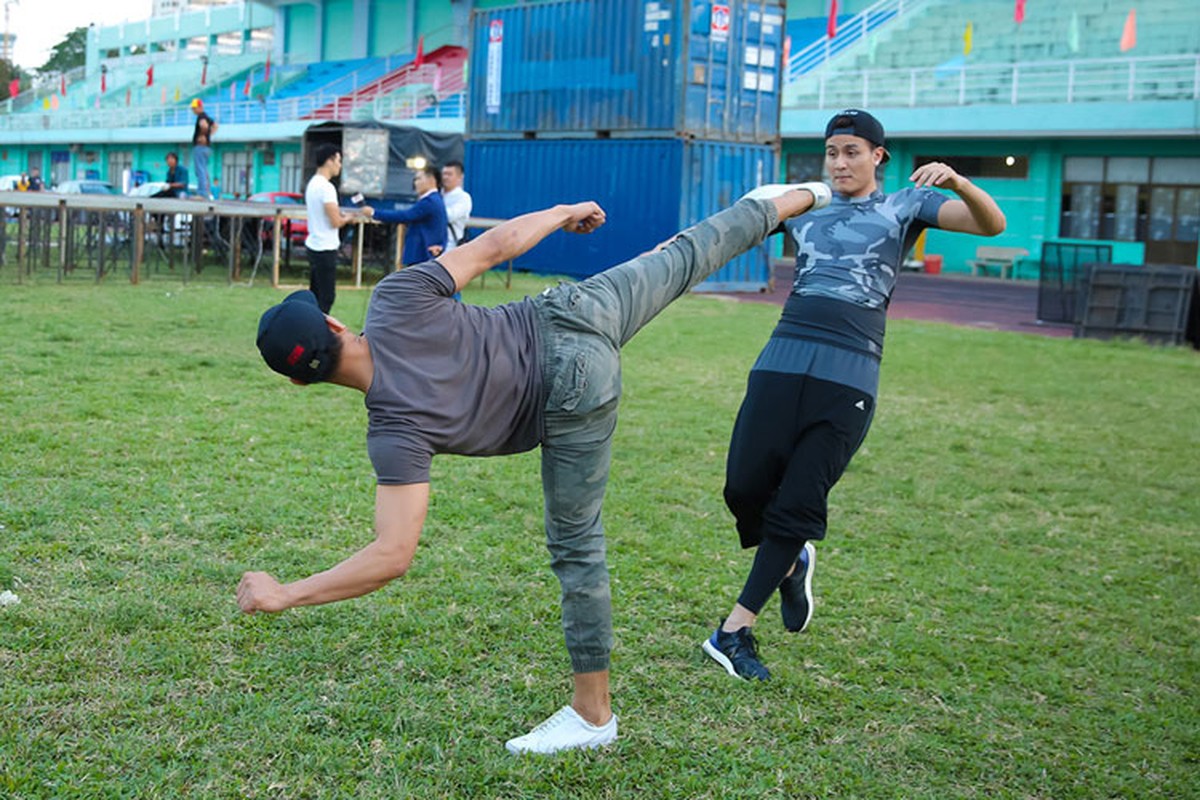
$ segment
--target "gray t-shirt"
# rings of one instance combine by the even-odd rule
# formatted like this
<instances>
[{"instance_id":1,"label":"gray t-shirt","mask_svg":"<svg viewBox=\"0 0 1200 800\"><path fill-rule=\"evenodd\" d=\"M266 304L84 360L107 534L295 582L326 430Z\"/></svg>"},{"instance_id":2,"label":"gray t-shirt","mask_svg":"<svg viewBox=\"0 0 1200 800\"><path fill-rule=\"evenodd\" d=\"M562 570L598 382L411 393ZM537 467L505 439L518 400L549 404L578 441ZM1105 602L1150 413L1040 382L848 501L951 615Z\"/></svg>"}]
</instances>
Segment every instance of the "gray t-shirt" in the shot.
<instances>
[{"instance_id":1,"label":"gray t-shirt","mask_svg":"<svg viewBox=\"0 0 1200 800\"><path fill-rule=\"evenodd\" d=\"M529 298L494 308L467 305L454 300L455 284L448 272L434 260L389 275L376 285L363 329L374 361L374 379L364 401L369 413L368 450L380 485L427 483L434 453L482 456L517 453L535 448L542 439L544 409L537 329L533 306Z\"/></svg>"}]
</instances>

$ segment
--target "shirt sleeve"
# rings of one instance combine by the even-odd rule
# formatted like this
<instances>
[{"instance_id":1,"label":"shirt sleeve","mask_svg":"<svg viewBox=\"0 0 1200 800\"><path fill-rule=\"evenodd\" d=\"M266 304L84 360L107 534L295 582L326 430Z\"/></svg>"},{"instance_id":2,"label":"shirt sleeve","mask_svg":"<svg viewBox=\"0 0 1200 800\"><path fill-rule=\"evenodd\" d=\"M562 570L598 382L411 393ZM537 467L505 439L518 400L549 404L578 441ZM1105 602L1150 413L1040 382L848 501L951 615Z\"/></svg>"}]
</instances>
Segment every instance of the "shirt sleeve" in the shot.
<instances>
[{"instance_id":1,"label":"shirt sleeve","mask_svg":"<svg viewBox=\"0 0 1200 800\"><path fill-rule=\"evenodd\" d=\"M386 430L368 432L368 451L379 485L403 485L429 482L433 448L412 430L396 425Z\"/></svg>"},{"instance_id":2,"label":"shirt sleeve","mask_svg":"<svg viewBox=\"0 0 1200 800\"><path fill-rule=\"evenodd\" d=\"M376 210L375 217L377 221L392 223L410 223L425 218L432 213L428 196L419 200L407 209L392 209Z\"/></svg>"},{"instance_id":3,"label":"shirt sleeve","mask_svg":"<svg viewBox=\"0 0 1200 800\"><path fill-rule=\"evenodd\" d=\"M915 195L914 202L917 206L914 218L928 227L938 228L938 214L942 205L950 199L946 194L929 188L914 189Z\"/></svg>"},{"instance_id":4,"label":"shirt sleeve","mask_svg":"<svg viewBox=\"0 0 1200 800\"><path fill-rule=\"evenodd\" d=\"M326 182L321 187L321 198L322 204L334 203L336 205L338 202L338 197L337 192L332 183Z\"/></svg>"}]
</instances>

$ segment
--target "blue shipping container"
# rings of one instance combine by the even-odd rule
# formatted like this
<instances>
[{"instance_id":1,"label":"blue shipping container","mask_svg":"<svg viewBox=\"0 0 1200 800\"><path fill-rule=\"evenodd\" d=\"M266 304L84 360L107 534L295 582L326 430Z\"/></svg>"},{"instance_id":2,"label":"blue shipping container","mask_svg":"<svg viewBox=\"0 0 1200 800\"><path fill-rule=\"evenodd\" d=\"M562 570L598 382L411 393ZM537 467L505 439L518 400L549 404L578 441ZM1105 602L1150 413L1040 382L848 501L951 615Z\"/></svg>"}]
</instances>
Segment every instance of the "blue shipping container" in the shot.
<instances>
[{"instance_id":1,"label":"blue shipping container","mask_svg":"<svg viewBox=\"0 0 1200 800\"><path fill-rule=\"evenodd\" d=\"M515 262L515 268L543 274L584 278L643 253L684 228L736 202L743 193L776 177L777 152L772 146L675 139L562 139L554 140L468 140L466 144L466 187L473 196L475 216L509 218L556 204L595 200L606 210L607 224L589 236L556 232ZM708 279L699 289L710 291L761 291L767 288L771 270L765 244L741 255Z\"/></svg>"},{"instance_id":2,"label":"blue shipping container","mask_svg":"<svg viewBox=\"0 0 1200 800\"><path fill-rule=\"evenodd\" d=\"M473 12L467 132L471 138L534 137L573 135L625 136L639 138L682 135L730 141L769 143L778 138L785 14L781 0L727 0L722 4L688 0L564 0Z\"/></svg>"}]
</instances>

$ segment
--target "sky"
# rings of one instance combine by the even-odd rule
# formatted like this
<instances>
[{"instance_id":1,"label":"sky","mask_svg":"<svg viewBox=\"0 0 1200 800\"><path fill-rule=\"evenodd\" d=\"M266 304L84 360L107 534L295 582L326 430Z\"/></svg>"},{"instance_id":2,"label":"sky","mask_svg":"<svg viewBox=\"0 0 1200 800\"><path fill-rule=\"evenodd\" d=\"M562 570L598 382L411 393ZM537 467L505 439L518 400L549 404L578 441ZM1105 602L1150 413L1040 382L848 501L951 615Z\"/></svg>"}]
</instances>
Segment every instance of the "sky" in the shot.
<instances>
[{"instance_id":1,"label":"sky","mask_svg":"<svg viewBox=\"0 0 1200 800\"><path fill-rule=\"evenodd\" d=\"M9 16L8 30L17 35L14 47L14 60L17 65L28 70L36 69L45 63L53 47L64 39L67 33L75 28L93 23L100 25L110 25L125 21L143 20L150 16L151 0L7 0Z\"/></svg>"}]
</instances>

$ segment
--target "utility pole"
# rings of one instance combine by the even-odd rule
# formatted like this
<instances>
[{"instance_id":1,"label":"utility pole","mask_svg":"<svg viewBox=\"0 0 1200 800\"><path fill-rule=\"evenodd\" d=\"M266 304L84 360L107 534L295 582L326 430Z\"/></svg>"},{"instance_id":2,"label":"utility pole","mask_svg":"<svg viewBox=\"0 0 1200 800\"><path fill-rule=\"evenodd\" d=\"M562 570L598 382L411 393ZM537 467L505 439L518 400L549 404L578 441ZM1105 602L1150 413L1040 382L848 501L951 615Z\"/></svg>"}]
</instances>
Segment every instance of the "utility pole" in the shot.
<instances>
[{"instance_id":1,"label":"utility pole","mask_svg":"<svg viewBox=\"0 0 1200 800\"><path fill-rule=\"evenodd\" d=\"M19 0L3 0L4 6L4 30L2 48L2 58L12 64L13 58L13 40L10 31L10 6L19 4Z\"/></svg>"}]
</instances>

